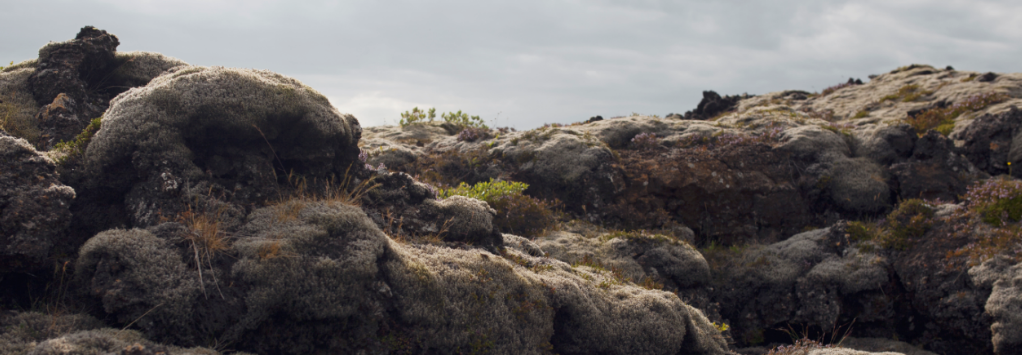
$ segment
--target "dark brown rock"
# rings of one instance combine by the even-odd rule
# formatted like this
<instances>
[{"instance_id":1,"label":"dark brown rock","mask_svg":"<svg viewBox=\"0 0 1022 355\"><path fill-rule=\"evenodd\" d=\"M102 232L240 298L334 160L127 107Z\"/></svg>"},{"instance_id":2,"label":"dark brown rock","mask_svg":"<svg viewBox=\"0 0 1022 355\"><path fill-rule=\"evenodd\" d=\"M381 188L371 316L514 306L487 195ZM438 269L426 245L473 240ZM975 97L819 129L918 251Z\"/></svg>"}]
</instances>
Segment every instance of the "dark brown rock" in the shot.
<instances>
[{"instance_id":1,"label":"dark brown rock","mask_svg":"<svg viewBox=\"0 0 1022 355\"><path fill-rule=\"evenodd\" d=\"M116 36L91 26L83 27L74 40L49 44L41 49L36 71L28 78L28 85L36 101L40 103L51 103L40 111L37 115L43 134L44 147L48 148L59 142L72 139L94 118L98 117L106 110L110 96L104 89L106 79L116 67L115 52L119 42ZM63 93L68 100L55 101Z\"/></svg>"},{"instance_id":2,"label":"dark brown rock","mask_svg":"<svg viewBox=\"0 0 1022 355\"><path fill-rule=\"evenodd\" d=\"M54 163L37 152L25 140L12 137L0 130L0 275L12 271L27 271L49 266L46 261L54 245L60 242L64 231L71 219L70 205L75 196L74 190L64 185L58 180Z\"/></svg>"}]
</instances>

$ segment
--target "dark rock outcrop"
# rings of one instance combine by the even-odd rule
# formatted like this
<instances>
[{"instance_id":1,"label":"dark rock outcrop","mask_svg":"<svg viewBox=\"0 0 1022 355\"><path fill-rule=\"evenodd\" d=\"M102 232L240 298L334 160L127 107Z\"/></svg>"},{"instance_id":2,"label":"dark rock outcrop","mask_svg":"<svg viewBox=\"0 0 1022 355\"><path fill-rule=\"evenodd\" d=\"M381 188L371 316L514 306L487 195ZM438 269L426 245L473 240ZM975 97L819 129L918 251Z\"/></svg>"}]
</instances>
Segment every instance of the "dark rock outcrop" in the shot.
<instances>
[{"instance_id":1,"label":"dark rock outcrop","mask_svg":"<svg viewBox=\"0 0 1022 355\"><path fill-rule=\"evenodd\" d=\"M962 130L955 132L949 137L957 141L962 141L961 152L975 167L991 175L1009 174L1008 161L1017 164L1022 163L1022 136L1018 136L1022 125L1022 111L1013 106L1009 111L994 115L989 114L978 117ZM1013 176L1022 176L1022 170L1016 175L1012 169ZM1016 140L1020 144L1015 144Z\"/></svg>"},{"instance_id":2,"label":"dark rock outcrop","mask_svg":"<svg viewBox=\"0 0 1022 355\"><path fill-rule=\"evenodd\" d=\"M104 82L116 67L115 51L119 43L117 37L94 27L88 26L81 29L75 39L64 42L51 43L40 49L36 70L28 80L29 87L33 94L35 101L46 106L35 116L43 133L44 146L48 148L61 141L71 140L94 118L99 117L106 109L111 95L103 90L108 85Z\"/></svg>"},{"instance_id":3,"label":"dark rock outcrop","mask_svg":"<svg viewBox=\"0 0 1022 355\"><path fill-rule=\"evenodd\" d=\"M714 91L703 91L703 97L695 110L688 111L683 115L684 119L701 120L705 120L716 116L721 113L734 110L741 99L741 96L721 96Z\"/></svg>"},{"instance_id":4,"label":"dark rock outcrop","mask_svg":"<svg viewBox=\"0 0 1022 355\"><path fill-rule=\"evenodd\" d=\"M33 271L40 268L53 267L46 262L53 248L63 242L64 233L71 220L70 206L75 197L75 191L58 180L54 163L39 153L25 140L12 137L0 130L0 276L11 271ZM64 246L65 252L74 251Z\"/></svg>"},{"instance_id":5,"label":"dark rock outcrop","mask_svg":"<svg viewBox=\"0 0 1022 355\"><path fill-rule=\"evenodd\" d=\"M932 200L951 201L957 201L959 196L965 194L968 183L986 174L976 169L965 157L956 153L952 141L935 131L931 130L916 141L911 157L904 162L891 165L890 170L896 179L900 197L904 199L917 198Z\"/></svg>"}]
</instances>

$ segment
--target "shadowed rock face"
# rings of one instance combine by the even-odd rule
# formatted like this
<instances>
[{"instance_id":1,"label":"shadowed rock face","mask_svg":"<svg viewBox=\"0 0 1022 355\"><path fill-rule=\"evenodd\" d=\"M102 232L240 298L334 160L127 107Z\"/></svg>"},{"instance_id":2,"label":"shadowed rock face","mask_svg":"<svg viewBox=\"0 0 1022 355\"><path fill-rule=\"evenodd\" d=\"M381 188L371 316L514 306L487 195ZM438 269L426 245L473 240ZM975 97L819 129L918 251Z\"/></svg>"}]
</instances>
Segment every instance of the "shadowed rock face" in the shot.
<instances>
[{"instance_id":1,"label":"shadowed rock face","mask_svg":"<svg viewBox=\"0 0 1022 355\"><path fill-rule=\"evenodd\" d=\"M53 249L59 245L67 252L67 246L62 242L66 227L70 224L71 215L69 208L75 196L74 190L60 183L55 172L56 168L53 162L36 151L32 146L22 139L11 137L0 129L0 276L12 271L31 271L49 267L48 258Z\"/></svg>"},{"instance_id":2,"label":"shadowed rock face","mask_svg":"<svg viewBox=\"0 0 1022 355\"><path fill-rule=\"evenodd\" d=\"M157 78L144 87L130 90L116 97L105 115L102 126L85 153L85 163L94 178L86 184L86 189L124 196L123 203L133 226L155 225L161 216L173 215L186 209L194 199L228 201L234 206L244 206L280 197L280 184L289 184L288 178L309 177L309 183L340 177L350 168L357 174L364 169L358 161L357 141L361 130L353 116L339 114L322 95L293 79L265 71L196 67L178 67L176 71Z\"/></svg>"},{"instance_id":3,"label":"shadowed rock face","mask_svg":"<svg viewBox=\"0 0 1022 355\"><path fill-rule=\"evenodd\" d=\"M76 275L63 301L92 310L105 321L52 319L49 326L32 313L0 314L0 352L215 353L209 349L174 346L217 346L263 353L358 352L458 353L726 353L729 345L745 346L772 340L771 329L808 326L815 332L855 322L853 334L866 337L898 337L944 354L1013 354L1021 342L1016 259L999 257L970 269L958 253L995 227L980 224L974 236L946 223L963 204L922 203L945 212L923 233L897 249L854 238L842 218L873 223L910 196L956 202L972 181L1008 171L1007 162L1017 163L1019 110L1010 107L1022 75L961 73L914 65L821 95L795 91L736 97L707 92L696 110L685 116L611 118L521 132L479 130L476 139L460 139L456 125L371 128L365 141L356 118L337 112L322 95L291 78L264 71L195 66L153 52L116 53L117 37L88 26L73 40L44 46L38 61L22 63L0 75L0 90L22 116L34 112L48 144L77 135L90 118L103 114L102 127L79 157L54 166L62 152L38 152L24 141L0 134L0 275L3 306L37 294L12 286L61 260L73 259L57 275ZM482 201L461 197L436 200L436 189L417 180L420 173L450 183L498 178L527 182L530 196L561 200L572 222L534 240L501 233L494 223L495 210ZM959 116L949 140L933 130L920 134L902 120L989 90L1005 91L1008 100ZM315 195L343 179L376 187L352 200ZM919 85L919 98L876 99L903 91L908 84ZM872 351L894 350L879 340L855 346ZM730 324L728 331L716 330L709 320ZM841 348L813 353L856 353ZM129 325L143 332L110 330Z\"/></svg>"},{"instance_id":4,"label":"shadowed rock face","mask_svg":"<svg viewBox=\"0 0 1022 355\"><path fill-rule=\"evenodd\" d=\"M115 52L119 42L116 36L90 26L82 28L74 40L48 44L41 49L36 70L27 80L36 102L45 105L36 117L42 130L46 148L51 147L58 142L71 140L94 118L98 117L106 110L108 101L113 96L105 90L105 80L116 67Z\"/></svg>"},{"instance_id":5,"label":"shadowed rock face","mask_svg":"<svg viewBox=\"0 0 1022 355\"><path fill-rule=\"evenodd\" d=\"M703 97L698 104L695 110L686 112L683 117L684 119L697 120L705 120L716 116L721 113L734 110L741 99L741 96L726 96L722 97L714 91L703 91Z\"/></svg>"}]
</instances>

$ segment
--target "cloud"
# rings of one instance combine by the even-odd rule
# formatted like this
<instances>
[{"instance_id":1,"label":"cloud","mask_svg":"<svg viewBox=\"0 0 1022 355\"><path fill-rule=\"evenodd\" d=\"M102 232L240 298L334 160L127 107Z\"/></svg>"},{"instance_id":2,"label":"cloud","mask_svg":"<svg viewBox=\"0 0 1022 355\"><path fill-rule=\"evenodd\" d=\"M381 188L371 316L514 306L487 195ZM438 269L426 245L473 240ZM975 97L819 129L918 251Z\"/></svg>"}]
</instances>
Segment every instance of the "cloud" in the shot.
<instances>
[{"instance_id":1,"label":"cloud","mask_svg":"<svg viewBox=\"0 0 1022 355\"><path fill-rule=\"evenodd\" d=\"M122 50L154 50L195 64L267 69L297 78L328 96L341 110L354 113L365 125L397 121L399 113L417 106L437 107L441 112L461 110L490 119L495 117L519 128L532 128L547 123L580 121L594 115L612 116L638 112L663 115L695 108L703 90L715 90L722 94L759 93L789 89L819 90L854 77L862 78L909 64L953 65L960 70L1019 72L1015 59L1022 53L1022 3L1007 1L901 1L879 0L802 2L796 1L532 0L498 1L439 0L435 1L269 1L181 0L176 2L125 0L75 1L15 0L0 15L0 31L19 34L2 40L0 60L28 60L45 41L70 39L82 25L94 25L119 35Z\"/></svg>"}]
</instances>

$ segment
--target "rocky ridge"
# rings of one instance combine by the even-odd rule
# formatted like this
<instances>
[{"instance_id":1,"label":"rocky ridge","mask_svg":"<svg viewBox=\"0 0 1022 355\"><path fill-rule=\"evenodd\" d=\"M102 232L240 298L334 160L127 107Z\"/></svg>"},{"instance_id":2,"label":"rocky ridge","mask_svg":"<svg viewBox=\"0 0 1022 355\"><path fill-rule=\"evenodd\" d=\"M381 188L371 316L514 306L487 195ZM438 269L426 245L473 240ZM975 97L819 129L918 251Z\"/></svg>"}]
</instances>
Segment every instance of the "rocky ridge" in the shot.
<instances>
[{"instance_id":1,"label":"rocky ridge","mask_svg":"<svg viewBox=\"0 0 1022 355\"><path fill-rule=\"evenodd\" d=\"M1009 163L1022 160L1018 124L1022 74L974 73L913 64L863 82L851 80L817 94L800 91L723 97L708 91L697 109L684 115L619 117L520 131L428 123L386 127L361 127L355 117L337 112L322 95L296 80L266 71L196 66L151 52L116 53L117 37L88 26L73 40L44 46L39 57L4 69L0 76L4 123L0 136L1 307L45 312L8 311L0 316L0 353L298 353L321 352L404 353L625 353L762 354L791 338L777 329L803 329L803 335L837 343L831 331L848 332L842 348L820 348L812 354L920 353L957 354L1016 354L1020 345L1017 228L1022 197ZM527 182L526 196L560 208L556 224L538 229L508 228L506 206L461 196L439 198L438 189L488 181Z\"/></svg>"}]
</instances>

